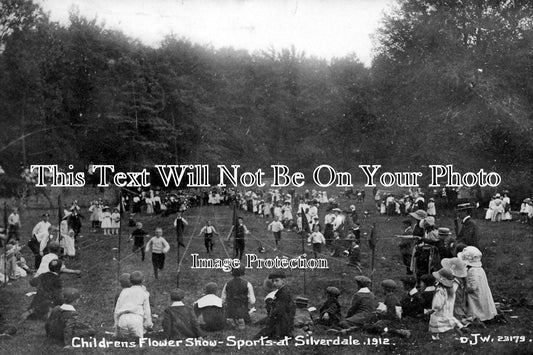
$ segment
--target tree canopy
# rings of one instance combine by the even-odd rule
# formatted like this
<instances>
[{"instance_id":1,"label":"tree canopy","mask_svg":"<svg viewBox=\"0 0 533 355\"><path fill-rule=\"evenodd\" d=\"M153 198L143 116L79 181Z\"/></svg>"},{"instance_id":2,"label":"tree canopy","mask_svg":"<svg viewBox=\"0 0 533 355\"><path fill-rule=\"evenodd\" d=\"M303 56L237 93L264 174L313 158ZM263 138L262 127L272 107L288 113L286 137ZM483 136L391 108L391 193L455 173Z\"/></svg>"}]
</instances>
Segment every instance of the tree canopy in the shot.
<instances>
[{"instance_id":1,"label":"tree canopy","mask_svg":"<svg viewBox=\"0 0 533 355\"><path fill-rule=\"evenodd\" d=\"M80 168L91 162L110 163L125 169L165 163L238 164L250 169L283 163L296 170L307 171L325 162L342 169L354 169L358 164L369 163L409 169L436 163L452 163L466 168L483 167L508 174L516 180L531 177L533 163L532 117L533 89L532 80L533 4L524 0L400 0L395 9L385 15L374 37L376 55L370 68L366 68L355 56L325 60L307 56L292 47L279 52L268 50L253 54L233 48L216 49L195 44L185 39L170 35L155 49L73 12L67 27L51 22L36 4L29 0L10 0L0 3L0 163L9 174L18 174L19 164L42 163L73 164Z\"/></svg>"}]
</instances>

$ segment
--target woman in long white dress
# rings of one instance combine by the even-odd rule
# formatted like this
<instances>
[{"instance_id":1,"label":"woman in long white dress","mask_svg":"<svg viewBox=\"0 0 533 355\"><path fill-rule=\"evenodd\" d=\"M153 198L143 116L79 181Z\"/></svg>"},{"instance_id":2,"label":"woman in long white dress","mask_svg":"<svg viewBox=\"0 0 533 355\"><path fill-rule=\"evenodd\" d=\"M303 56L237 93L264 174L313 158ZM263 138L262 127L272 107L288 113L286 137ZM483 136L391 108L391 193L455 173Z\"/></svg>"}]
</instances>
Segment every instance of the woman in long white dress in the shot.
<instances>
[{"instance_id":1,"label":"woman in long white dress","mask_svg":"<svg viewBox=\"0 0 533 355\"><path fill-rule=\"evenodd\" d=\"M494 222L501 222L504 214L504 209L502 201L500 198L496 198L494 201L494 207L492 216L491 221Z\"/></svg>"},{"instance_id":2,"label":"woman in long white dress","mask_svg":"<svg viewBox=\"0 0 533 355\"><path fill-rule=\"evenodd\" d=\"M504 209L504 213L502 219L504 221L508 221L512 220L511 207L511 202L509 197L507 193L504 193L504 196L502 200L502 204Z\"/></svg>"},{"instance_id":3,"label":"woman in long white dress","mask_svg":"<svg viewBox=\"0 0 533 355\"><path fill-rule=\"evenodd\" d=\"M60 228L61 239L60 240L60 245L63 249L66 256L73 257L75 256L75 242L74 238L75 232L71 229L69 230L68 226L68 222L66 218L69 214L65 214L65 218L61 221Z\"/></svg>"},{"instance_id":4,"label":"woman in long white dress","mask_svg":"<svg viewBox=\"0 0 533 355\"><path fill-rule=\"evenodd\" d=\"M491 197L491 201L489 203L488 209L487 209L485 217L485 220L491 220L493 215L495 204L495 196Z\"/></svg>"}]
</instances>

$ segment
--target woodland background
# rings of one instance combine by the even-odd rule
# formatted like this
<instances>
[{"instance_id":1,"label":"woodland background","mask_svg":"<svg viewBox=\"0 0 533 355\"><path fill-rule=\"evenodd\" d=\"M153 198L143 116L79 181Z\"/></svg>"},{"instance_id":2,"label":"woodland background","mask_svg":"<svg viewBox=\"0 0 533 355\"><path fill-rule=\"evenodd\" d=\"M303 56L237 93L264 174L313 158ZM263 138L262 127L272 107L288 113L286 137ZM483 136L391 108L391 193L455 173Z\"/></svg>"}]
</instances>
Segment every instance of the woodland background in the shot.
<instances>
[{"instance_id":1,"label":"woodland background","mask_svg":"<svg viewBox=\"0 0 533 355\"><path fill-rule=\"evenodd\" d=\"M118 31L108 29L96 19L86 19L73 10L67 26L52 22L39 6L28 0L3 0L0 4L0 165L6 170L0 181L5 185L20 178L20 165L51 163L65 166L72 162L79 171L90 162L114 164L116 168L126 170L166 163L239 164L246 169L268 168L270 164L282 163L307 174L319 164L327 163L346 171L355 170L358 164L383 164L390 171L418 171L429 164L452 164L462 171L492 170L501 174L506 186L522 196L532 191L528 184L533 175L533 3L526 0L400 0L395 10L384 15L380 28L374 35L375 57L370 67L365 67L355 55L327 60L308 56L294 48L253 53L231 48L218 49L197 45L176 35L168 35L157 49L148 47Z\"/></svg>"}]
</instances>

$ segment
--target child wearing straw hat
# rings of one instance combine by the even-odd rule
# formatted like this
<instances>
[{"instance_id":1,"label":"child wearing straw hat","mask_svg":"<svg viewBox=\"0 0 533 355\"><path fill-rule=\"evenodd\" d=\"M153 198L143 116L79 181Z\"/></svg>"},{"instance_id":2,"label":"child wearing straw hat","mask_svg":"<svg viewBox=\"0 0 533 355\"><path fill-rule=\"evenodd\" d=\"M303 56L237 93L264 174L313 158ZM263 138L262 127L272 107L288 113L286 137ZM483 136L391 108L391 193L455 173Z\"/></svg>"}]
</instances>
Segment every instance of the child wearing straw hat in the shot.
<instances>
[{"instance_id":1,"label":"child wearing straw hat","mask_svg":"<svg viewBox=\"0 0 533 355\"><path fill-rule=\"evenodd\" d=\"M453 315L455 300L455 294L453 286L454 277L452 271L446 268L443 268L438 271L432 273L437 283L436 290L432 303L432 312L430 316L429 326L429 330L432 334L432 339L435 340L439 339L439 334L457 328L460 333L463 326Z\"/></svg>"},{"instance_id":2,"label":"child wearing straw hat","mask_svg":"<svg viewBox=\"0 0 533 355\"><path fill-rule=\"evenodd\" d=\"M469 314L474 320L485 321L492 320L497 314L496 306L495 306L491 291L489 287L487 277L481 263L482 253L478 248L471 246L467 246L457 255L467 266L466 290L468 309Z\"/></svg>"},{"instance_id":3,"label":"child wearing straw hat","mask_svg":"<svg viewBox=\"0 0 533 355\"><path fill-rule=\"evenodd\" d=\"M468 315L467 307L466 302L466 290L465 292L467 271L466 264L460 259L456 257L454 258L448 258L442 259L441 264L443 268L446 268L451 270L454 277L453 283L453 287L455 294L454 312L453 313L455 318L456 318L462 323L466 325L470 322Z\"/></svg>"}]
</instances>

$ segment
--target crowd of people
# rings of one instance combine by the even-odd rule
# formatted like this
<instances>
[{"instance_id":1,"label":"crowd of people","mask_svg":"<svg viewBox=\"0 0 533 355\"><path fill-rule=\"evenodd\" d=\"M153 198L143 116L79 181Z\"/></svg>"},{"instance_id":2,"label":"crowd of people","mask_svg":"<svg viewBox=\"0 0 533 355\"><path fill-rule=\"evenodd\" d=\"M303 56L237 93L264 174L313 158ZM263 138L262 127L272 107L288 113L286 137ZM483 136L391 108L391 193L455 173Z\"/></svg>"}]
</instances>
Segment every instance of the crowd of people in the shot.
<instances>
[{"instance_id":1,"label":"crowd of people","mask_svg":"<svg viewBox=\"0 0 533 355\"><path fill-rule=\"evenodd\" d=\"M481 261L479 229L471 217L473 204L461 204L456 207L458 218L454 238L451 229L438 224L431 202L424 204L423 194L418 194L405 222L402 234L397 236L406 274L401 279L404 291L402 297L398 297L399 287L396 281L388 279L382 281L383 299L377 299L370 277L359 275L354 278L357 286L348 309L341 307L341 291L331 284L324 287L324 302L317 307L317 314L309 310L310 299L294 296L294 289L287 286L287 275L279 271L272 273L264 282L266 318L252 320L256 302L254 286L245 279L245 268L234 268L231 272L232 278L219 290L218 283L210 282L205 285L205 294L190 307L183 302L186 295L184 290L171 290L169 306L165 311L159 326L154 324L151 314L149 290L143 285L145 278L140 270L122 275L114 309L114 332L117 337L143 337L147 333L169 339L205 337L207 333L227 329L241 330L254 323L260 330L256 336L277 339L310 333L318 329L334 334L346 334L359 331L407 337L411 335L408 321L427 322L429 331L436 340L440 334L453 330L462 333L470 326L493 321L498 314ZM240 209L270 220L265 230L272 232L276 250L282 247L282 231L299 233L311 244L315 258L324 255L330 257L349 256L349 265L356 266L362 274L359 248L361 240L359 217L354 204L343 211L337 202L320 191L307 191L300 195L292 191L243 191L226 189L208 192L197 191L174 195L149 192L124 196L116 210L120 224L120 209L136 214L163 214L167 201L176 201L173 224L178 243L182 243L184 232L190 223L181 214L193 204L223 205L236 204ZM30 284L36 287L36 293L24 317L45 320L46 333L67 345L73 337L95 335L95 328L80 321L75 306L81 291L62 285L61 272L80 275L80 271L67 268L62 256L70 256L67 236L74 242L81 232L80 208L75 201L64 214L60 233L49 223L49 214L44 214L33 230L29 245L35 256L35 273ZM129 226L135 226L129 237L133 242L133 252L139 251L144 262L146 253L151 252L154 278L161 279L169 246L160 227L156 228L153 236L148 235L141 222L130 222ZM21 256L19 242L20 218L15 208L8 222L16 227L8 229L7 247L12 271L2 271L12 278L14 271L32 273ZM89 208L91 227L105 235L115 233L101 218L107 214L103 201L94 201ZM245 248L244 242L248 231L241 216L236 226L232 224L234 239L235 257L242 258ZM209 220L200 230L207 253L213 253L213 236L220 234L216 227ZM153 204L145 200L161 195L162 199Z\"/></svg>"}]
</instances>

